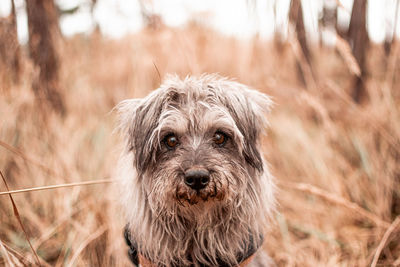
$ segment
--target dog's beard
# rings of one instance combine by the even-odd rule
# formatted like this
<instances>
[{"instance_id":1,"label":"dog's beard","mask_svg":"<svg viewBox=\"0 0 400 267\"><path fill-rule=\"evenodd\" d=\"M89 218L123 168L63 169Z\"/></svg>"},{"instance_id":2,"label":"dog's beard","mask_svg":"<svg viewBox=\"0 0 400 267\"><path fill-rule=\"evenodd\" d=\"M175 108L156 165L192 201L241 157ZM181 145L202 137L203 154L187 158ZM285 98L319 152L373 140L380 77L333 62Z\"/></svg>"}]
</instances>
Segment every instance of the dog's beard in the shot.
<instances>
[{"instance_id":1,"label":"dog's beard","mask_svg":"<svg viewBox=\"0 0 400 267\"><path fill-rule=\"evenodd\" d=\"M211 175L210 181L206 188L200 190L196 190L190 189L187 185L180 183L176 186L174 198L180 206L186 207L192 205L196 205L202 203L208 202L210 203L216 201L220 201L224 200L225 196L227 193L226 191L230 189L226 185L222 180L215 177L217 175Z\"/></svg>"},{"instance_id":2,"label":"dog's beard","mask_svg":"<svg viewBox=\"0 0 400 267\"><path fill-rule=\"evenodd\" d=\"M227 208L234 205L235 201L242 198L248 184L249 176L248 172L240 163L233 160L225 159L225 162L221 164L221 159L217 158L207 160L211 166L207 168L210 173L210 180L206 187L199 190L192 189L184 183L184 175L180 166L173 166L173 162L166 162L158 167L148 178L151 181L143 185L146 189L150 207L157 216L181 216L187 219L199 221L204 214L214 209L218 209L222 207Z\"/></svg>"}]
</instances>

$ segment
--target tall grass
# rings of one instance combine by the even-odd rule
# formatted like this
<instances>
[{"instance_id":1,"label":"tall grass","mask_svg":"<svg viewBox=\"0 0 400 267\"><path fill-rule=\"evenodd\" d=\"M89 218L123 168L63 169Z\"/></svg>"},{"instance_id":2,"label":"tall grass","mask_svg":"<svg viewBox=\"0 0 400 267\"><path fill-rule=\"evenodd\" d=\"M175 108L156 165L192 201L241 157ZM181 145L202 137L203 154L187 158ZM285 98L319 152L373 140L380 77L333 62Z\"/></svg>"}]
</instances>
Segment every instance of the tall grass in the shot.
<instances>
[{"instance_id":1,"label":"tall grass","mask_svg":"<svg viewBox=\"0 0 400 267\"><path fill-rule=\"evenodd\" d=\"M108 40L96 35L66 40L62 56L63 68L62 79L68 112L65 118L49 114L44 121L35 103L30 83L33 70L29 62L25 62L23 78L20 84L2 92L0 99L0 140L13 148L0 145L0 167L11 190L46 185L112 178L122 140L112 133L116 118L110 111L116 103L126 98L141 97L157 87L165 73L177 73L181 75L218 72L270 94L276 104L269 118L271 127L263 141L265 156L278 183L279 211L267 237L265 248L280 266L367 266L376 258L381 265L400 264L400 230L396 218L400 213L400 101L399 69L394 67L399 53L393 53L388 62L381 47L372 46L369 56L369 78L366 82L370 99L362 105L355 105L349 96L352 74L357 69L352 58L346 58L346 47L336 53L334 49L313 47L313 67L312 86L303 86L297 77L296 60L302 60L291 45L266 42L258 39L240 41L194 25L181 29L146 30L120 40ZM43 266L125 266L129 264L122 236L124 223L117 204L117 197L108 183L13 194L21 219ZM34 264L35 259L16 218L9 197L2 195L0 199L0 264L20 266ZM7 190L2 183L0 191Z\"/></svg>"}]
</instances>

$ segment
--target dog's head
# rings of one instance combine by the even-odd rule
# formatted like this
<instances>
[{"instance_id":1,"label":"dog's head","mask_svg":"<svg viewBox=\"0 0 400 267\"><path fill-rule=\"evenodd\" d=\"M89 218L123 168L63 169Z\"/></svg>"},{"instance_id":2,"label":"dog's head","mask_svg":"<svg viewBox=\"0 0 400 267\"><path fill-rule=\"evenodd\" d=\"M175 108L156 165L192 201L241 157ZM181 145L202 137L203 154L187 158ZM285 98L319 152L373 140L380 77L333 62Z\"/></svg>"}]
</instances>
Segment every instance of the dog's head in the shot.
<instances>
[{"instance_id":1,"label":"dog's head","mask_svg":"<svg viewBox=\"0 0 400 267\"><path fill-rule=\"evenodd\" d=\"M205 75L198 78L189 77L183 80L176 77L168 77L161 87L142 99L126 100L119 104L120 120L120 127L126 139L126 153L131 155L132 164L136 177L131 177L141 189L151 209L155 212L169 212L174 213L187 209L198 210L211 205L225 205L239 201L244 194L256 199L259 192L261 175L265 168L259 146L260 136L267 122L265 116L272 103L268 96L238 83L213 75Z\"/></svg>"}]
</instances>

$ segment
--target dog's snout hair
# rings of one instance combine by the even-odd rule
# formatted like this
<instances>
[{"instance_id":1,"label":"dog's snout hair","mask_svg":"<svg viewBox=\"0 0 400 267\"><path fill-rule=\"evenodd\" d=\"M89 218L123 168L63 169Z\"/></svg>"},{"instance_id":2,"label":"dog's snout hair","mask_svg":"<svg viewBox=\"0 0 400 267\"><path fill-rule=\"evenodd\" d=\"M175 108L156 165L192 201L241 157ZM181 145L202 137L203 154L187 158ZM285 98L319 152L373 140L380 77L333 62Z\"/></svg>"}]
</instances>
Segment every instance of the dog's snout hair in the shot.
<instances>
[{"instance_id":1,"label":"dog's snout hair","mask_svg":"<svg viewBox=\"0 0 400 267\"><path fill-rule=\"evenodd\" d=\"M274 208L274 187L273 180L263 159L260 148L260 138L267 124L266 116L272 103L268 96L241 84L215 75L205 75L198 77L188 77L182 80L175 76L169 76L158 89L142 99L125 100L119 104L117 108L120 114L119 128L125 140L125 148L119 164L119 174L123 179L121 194L130 232L137 242L139 252L158 266L217 266L221 260L231 266L237 265L237 257L245 247L259 243L266 224Z\"/></svg>"}]
</instances>

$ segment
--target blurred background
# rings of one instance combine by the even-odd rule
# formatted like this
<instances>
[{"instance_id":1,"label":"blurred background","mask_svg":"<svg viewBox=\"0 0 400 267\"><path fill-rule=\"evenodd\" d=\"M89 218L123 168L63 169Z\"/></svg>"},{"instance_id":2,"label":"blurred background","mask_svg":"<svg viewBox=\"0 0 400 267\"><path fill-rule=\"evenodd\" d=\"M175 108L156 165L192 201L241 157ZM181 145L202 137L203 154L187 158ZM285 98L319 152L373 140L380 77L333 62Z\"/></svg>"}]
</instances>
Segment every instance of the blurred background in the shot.
<instances>
[{"instance_id":1,"label":"blurred background","mask_svg":"<svg viewBox=\"0 0 400 267\"><path fill-rule=\"evenodd\" d=\"M39 263L43 266L128 266L127 249L122 238L123 220L111 184L103 181L112 177L121 147L121 139L113 132L117 117L111 110L120 101L127 98L142 97L158 87L166 74L175 73L181 76L215 72L235 79L272 96L276 105L269 117L270 127L263 141L264 154L277 181L279 207L266 239L265 248L279 266L400 266L400 71L398 66L400 25L399 0L290 0L238 1L84 0L1 0L0 5L0 170L4 177L0 184L0 192L17 189L86 181L101 181L97 184L13 194L14 205L8 194L0 194L0 266L30 266Z\"/></svg>"}]
</instances>

